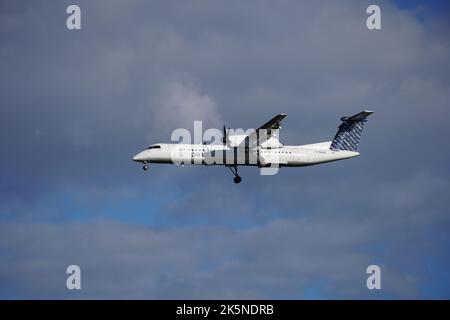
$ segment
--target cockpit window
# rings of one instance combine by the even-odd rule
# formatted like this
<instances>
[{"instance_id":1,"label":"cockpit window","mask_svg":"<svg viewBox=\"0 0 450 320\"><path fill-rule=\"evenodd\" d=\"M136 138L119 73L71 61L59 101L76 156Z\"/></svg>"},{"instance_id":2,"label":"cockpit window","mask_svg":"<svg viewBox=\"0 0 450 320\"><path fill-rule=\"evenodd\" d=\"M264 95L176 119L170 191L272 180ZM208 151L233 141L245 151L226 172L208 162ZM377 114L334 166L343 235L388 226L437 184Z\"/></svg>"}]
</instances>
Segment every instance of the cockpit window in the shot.
<instances>
[{"instance_id":1,"label":"cockpit window","mask_svg":"<svg viewBox=\"0 0 450 320\"><path fill-rule=\"evenodd\" d=\"M151 146L147 148L147 150L152 149L161 149L161 146L157 145L153 146Z\"/></svg>"}]
</instances>

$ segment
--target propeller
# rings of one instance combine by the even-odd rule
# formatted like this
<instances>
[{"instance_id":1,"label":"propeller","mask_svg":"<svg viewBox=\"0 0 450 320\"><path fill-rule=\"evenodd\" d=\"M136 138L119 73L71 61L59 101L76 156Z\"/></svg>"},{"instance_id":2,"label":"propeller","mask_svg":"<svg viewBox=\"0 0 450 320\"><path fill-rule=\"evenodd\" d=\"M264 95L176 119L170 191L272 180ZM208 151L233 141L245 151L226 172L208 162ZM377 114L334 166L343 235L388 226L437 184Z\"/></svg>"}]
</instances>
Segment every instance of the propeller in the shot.
<instances>
[{"instance_id":1,"label":"propeller","mask_svg":"<svg viewBox=\"0 0 450 320\"><path fill-rule=\"evenodd\" d=\"M227 143L227 131L225 125L223 127L223 134L222 141L225 146Z\"/></svg>"}]
</instances>

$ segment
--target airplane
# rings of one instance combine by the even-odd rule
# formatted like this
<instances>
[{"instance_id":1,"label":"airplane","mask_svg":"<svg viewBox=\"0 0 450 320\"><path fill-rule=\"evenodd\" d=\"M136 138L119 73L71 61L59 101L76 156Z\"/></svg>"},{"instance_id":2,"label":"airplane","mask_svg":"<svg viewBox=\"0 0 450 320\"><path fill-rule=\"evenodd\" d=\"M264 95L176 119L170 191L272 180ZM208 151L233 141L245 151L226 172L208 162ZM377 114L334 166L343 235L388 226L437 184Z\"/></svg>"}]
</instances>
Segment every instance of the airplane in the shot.
<instances>
[{"instance_id":1,"label":"airplane","mask_svg":"<svg viewBox=\"0 0 450 320\"><path fill-rule=\"evenodd\" d=\"M268 167L299 167L308 166L351 158L360 155L357 151L366 118L374 112L365 110L352 116L345 116L341 118L342 123L339 125L337 133L331 141L296 146L283 145L279 140L278 135L282 120L287 116L283 113L279 114L256 130L252 131L248 134L230 134L230 130L223 127L222 144L204 144L162 143L154 144L134 156L132 160L143 164L143 170L148 170L151 163L175 164L222 165L227 166L234 176L233 182L237 184L241 182L241 178L238 172L238 166L257 166L261 168Z\"/></svg>"}]
</instances>

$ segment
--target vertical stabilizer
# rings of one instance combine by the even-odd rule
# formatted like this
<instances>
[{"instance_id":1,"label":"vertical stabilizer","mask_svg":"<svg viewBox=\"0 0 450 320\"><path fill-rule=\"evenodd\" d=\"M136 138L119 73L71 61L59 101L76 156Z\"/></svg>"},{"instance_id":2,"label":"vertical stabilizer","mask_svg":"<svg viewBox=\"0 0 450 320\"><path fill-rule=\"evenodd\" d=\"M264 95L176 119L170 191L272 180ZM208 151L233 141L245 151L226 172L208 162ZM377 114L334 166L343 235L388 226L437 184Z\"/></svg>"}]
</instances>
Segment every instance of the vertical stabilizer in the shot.
<instances>
[{"instance_id":1,"label":"vertical stabilizer","mask_svg":"<svg viewBox=\"0 0 450 320\"><path fill-rule=\"evenodd\" d=\"M358 146L360 138L362 134L363 128L367 117L373 113L373 111L363 111L355 115L343 117L341 119L342 122L331 144L330 149L334 150L338 150L357 151Z\"/></svg>"}]
</instances>

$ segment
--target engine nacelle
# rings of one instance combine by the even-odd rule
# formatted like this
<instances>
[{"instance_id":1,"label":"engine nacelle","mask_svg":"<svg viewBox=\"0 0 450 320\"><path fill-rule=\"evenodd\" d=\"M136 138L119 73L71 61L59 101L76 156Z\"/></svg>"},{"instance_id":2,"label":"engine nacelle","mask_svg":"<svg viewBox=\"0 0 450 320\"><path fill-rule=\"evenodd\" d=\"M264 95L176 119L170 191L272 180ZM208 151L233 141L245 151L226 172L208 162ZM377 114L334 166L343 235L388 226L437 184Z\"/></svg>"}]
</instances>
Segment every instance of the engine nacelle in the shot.
<instances>
[{"instance_id":1,"label":"engine nacelle","mask_svg":"<svg viewBox=\"0 0 450 320\"><path fill-rule=\"evenodd\" d=\"M260 147L263 148L279 148L283 147L283 144L279 142L279 140L273 137L271 137L266 141L260 144Z\"/></svg>"},{"instance_id":2,"label":"engine nacelle","mask_svg":"<svg viewBox=\"0 0 450 320\"><path fill-rule=\"evenodd\" d=\"M247 136L248 135L230 135L232 136L228 136L228 145L231 147L237 147L244 143L244 141Z\"/></svg>"}]
</instances>

